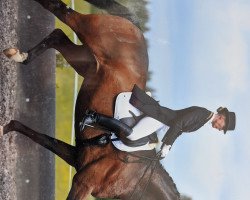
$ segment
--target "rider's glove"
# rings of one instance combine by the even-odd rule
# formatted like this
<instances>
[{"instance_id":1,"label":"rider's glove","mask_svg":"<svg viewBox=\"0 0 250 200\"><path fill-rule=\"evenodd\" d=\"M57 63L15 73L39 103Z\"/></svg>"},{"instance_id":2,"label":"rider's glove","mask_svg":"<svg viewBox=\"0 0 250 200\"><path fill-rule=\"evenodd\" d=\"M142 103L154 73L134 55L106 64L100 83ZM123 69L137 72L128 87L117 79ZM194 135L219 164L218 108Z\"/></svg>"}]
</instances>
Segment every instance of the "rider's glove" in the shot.
<instances>
[{"instance_id":1,"label":"rider's glove","mask_svg":"<svg viewBox=\"0 0 250 200\"><path fill-rule=\"evenodd\" d=\"M161 149L159 153L159 154L161 158L165 158L165 157L168 153L170 151L171 145L167 145L166 144L162 145Z\"/></svg>"}]
</instances>

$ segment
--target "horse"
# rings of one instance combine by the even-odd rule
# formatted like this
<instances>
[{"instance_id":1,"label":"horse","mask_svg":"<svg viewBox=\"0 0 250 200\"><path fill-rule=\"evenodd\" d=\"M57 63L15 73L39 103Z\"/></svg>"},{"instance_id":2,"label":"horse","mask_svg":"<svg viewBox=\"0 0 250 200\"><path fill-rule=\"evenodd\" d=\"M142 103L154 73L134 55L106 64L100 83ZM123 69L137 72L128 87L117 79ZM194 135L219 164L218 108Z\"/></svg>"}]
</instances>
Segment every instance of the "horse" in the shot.
<instances>
[{"instance_id":1,"label":"horse","mask_svg":"<svg viewBox=\"0 0 250 200\"><path fill-rule=\"evenodd\" d=\"M3 136L13 131L23 134L57 155L70 165L76 169L76 173L73 178L72 185L67 200L85 200L90 194L98 198L115 198L127 200L137 199L154 200L171 200L180 199L180 195L172 179L162 166L156 156L155 150L149 151L140 151L133 154L116 149L110 141L103 145L92 145L85 141L93 141L104 134L104 130L87 127L80 131L79 124L84 116L86 110L90 109L111 117L113 116L114 106L116 97L119 93L132 90L135 83L141 88L145 90L148 68L148 55L146 42L142 32L137 22L129 10L112 0L85 0L96 6L108 10L112 6L125 12L124 13L116 12L109 14L81 14L75 11L59 0L34 0L66 24L75 32L82 44L82 45L73 44L61 29L56 29L39 43L25 53L22 53L19 49L11 48L4 50L5 55L19 62L26 64L30 62L49 48L53 48L59 51L78 74L84 77L84 81L79 91L75 107L75 135L76 145L72 146L64 142L40 133L29 128L19 121L15 120L11 120L7 125L1 127Z\"/></svg>"}]
</instances>

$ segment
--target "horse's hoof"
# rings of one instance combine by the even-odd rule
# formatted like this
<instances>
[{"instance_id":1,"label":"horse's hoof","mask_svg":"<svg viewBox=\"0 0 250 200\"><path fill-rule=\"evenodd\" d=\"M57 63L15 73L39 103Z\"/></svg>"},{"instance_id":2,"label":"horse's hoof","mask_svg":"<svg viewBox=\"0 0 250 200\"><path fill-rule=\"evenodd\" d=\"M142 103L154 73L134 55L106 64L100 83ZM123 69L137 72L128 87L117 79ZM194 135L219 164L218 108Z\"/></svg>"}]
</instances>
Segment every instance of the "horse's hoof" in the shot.
<instances>
[{"instance_id":1,"label":"horse's hoof","mask_svg":"<svg viewBox=\"0 0 250 200\"><path fill-rule=\"evenodd\" d=\"M0 125L0 138L2 138L3 134L3 126Z\"/></svg>"},{"instance_id":2,"label":"horse's hoof","mask_svg":"<svg viewBox=\"0 0 250 200\"><path fill-rule=\"evenodd\" d=\"M15 48L7 48L9 49L5 49L3 52L8 58L15 61L16 62L22 63L23 62L28 58L28 53L20 53L19 49Z\"/></svg>"}]
</instances>

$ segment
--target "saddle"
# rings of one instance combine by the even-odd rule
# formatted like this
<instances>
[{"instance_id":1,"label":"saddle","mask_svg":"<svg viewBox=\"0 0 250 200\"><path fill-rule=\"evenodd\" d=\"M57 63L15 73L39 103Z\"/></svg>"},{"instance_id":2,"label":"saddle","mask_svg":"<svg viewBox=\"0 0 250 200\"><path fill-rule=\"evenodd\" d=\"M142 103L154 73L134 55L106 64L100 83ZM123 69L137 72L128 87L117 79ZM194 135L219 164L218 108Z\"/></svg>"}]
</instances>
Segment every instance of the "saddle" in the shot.
<instances>
[{"instance_id":1,"label":"saddle","mask_svg":"<svg viewBox=\"0 0 250 200\"><path fill-rule=\"evenodd\" d=\"M112 133L111 131L100 126L95 125L94 128L102 129L102 130L106 132L106 133L96 137L82 141L83 146L98 145L104 145L110 143L108 142L112 142L115 147L123 151L132 151L147 150L151 150L155 147L149 145L154 144L158 142L158 138L156 133L153 133L149 136L144 137L134 141L130 140L123 136L122 139L119 135L119 139L116 135L116 133ZM129 100L131 96L131 92L125 92L119 94L116 99L115 109L114 114L114 118L115 118L132 128L146 115L143 113L129 103Z\"/></svg>"},{"instance_id":2,"label":"saddle","mask_svg":"<svg viewBox=\"0 0 250 200\"><path fill-rule=\"evenodd\" d=\"M132 92L123 92L118 95L116 99L114 114L114 117L124 123L133 128L144 116L145 118L145 114L143 113L128 102L131 97ZM156 133L153 133L149 136L145 137L138 140L132 141L124 138L122 142L118 140L112 141L113 145L117 148L124 151L132 151L145 150L149 150L153 149L149 147L149 144L158 143L158 138ZM116 138L115 134L112 134L111 139L115 139ZM152 95L148 92L147 93L148 95Z\"/></svg>"}]
</instances>

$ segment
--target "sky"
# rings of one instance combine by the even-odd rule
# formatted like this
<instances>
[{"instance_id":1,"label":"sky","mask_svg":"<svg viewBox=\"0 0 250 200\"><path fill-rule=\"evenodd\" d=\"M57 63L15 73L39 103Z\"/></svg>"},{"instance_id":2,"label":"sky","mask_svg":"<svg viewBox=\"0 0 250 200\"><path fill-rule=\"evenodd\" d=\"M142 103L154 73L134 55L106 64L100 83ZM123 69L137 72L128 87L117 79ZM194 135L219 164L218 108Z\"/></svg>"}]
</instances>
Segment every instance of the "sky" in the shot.
<instances>
[{"instance_id":1,"label":"sky","mask_svg":"<svg viewBox=\"0 0 250 200\"><path fill-rule=\"evenodd\" d=\"M250 196L250 135L247 124L250 113L250 92L250 66L250 0L209 0L204 1L198 0L150 0L148 7L150 12L149 31L145 35L149 42L149 49L150 69L153 73L148 85L156 90L154 95L161 105L175 109L180 109L194 105L204 107L214 112L218 107L223 106L236 113L236 130L228 132L225 136L222 132L214 130L207 124L196 132L183 134L177 139L169 153L162 163L173 178L180 192L189 196L196 200L244 200Z\"/></svg>"}]
</instances>

